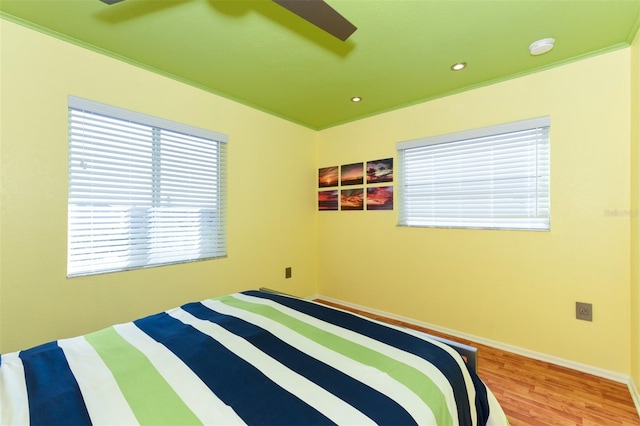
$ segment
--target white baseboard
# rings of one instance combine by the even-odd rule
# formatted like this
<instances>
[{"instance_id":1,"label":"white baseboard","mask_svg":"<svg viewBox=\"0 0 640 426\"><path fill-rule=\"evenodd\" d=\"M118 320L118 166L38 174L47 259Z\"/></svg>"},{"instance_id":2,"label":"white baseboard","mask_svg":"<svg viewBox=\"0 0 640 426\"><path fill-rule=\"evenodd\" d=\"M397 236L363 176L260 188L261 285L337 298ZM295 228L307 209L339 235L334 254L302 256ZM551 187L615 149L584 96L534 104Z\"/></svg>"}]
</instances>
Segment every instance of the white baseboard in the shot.
<instances>
[{"instance_id":1,"label":"white baseboard","mask_svg":"<svg viewBox=\"0 0 640 426\"><path fill-rule=\"evenodd\" d=\"M635 405L636 409L640 416L640 391L638 387L634 382L632 378L629 378L628 385L628 387Z\"/></svg>"},{"instance_id":2,"label":"white baseboard","mask_svg":"<svg viewBox=\"0 0 640 426\"><path fill-rule=\"evenodd\" d=\"M604 369L546 354L492 340L439 326L379 310L366 307L321 295L318 295L313 298L318 298L363 311L401 321L410 324L440 332L477 343L552 364L568 368L628 385L632 391L632 395L637 408L640 410L638 390L630 376L614 372Z\"/></svg>"}]
</instances>

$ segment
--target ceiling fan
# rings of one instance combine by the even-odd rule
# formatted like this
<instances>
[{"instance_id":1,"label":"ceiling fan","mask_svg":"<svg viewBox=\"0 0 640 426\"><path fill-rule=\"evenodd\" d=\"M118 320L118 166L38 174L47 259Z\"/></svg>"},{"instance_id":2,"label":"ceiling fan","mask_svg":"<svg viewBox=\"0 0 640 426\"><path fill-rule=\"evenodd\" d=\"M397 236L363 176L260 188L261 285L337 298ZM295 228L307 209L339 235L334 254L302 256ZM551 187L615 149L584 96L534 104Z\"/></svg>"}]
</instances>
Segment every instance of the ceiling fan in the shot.
<instances>
[{"instance_id":1,"label":"ceiling fan","mask_svg":"<svg viewBox=\"0 0 640 426\"><path fill-rule=\"evenodd\" d=\"M336 11L323 0L272 0L276 3L309 22L344 42L357 29L354 25ZM122 0L100 0L109 5L121 2Z\"/></svg>"}]
</instances>

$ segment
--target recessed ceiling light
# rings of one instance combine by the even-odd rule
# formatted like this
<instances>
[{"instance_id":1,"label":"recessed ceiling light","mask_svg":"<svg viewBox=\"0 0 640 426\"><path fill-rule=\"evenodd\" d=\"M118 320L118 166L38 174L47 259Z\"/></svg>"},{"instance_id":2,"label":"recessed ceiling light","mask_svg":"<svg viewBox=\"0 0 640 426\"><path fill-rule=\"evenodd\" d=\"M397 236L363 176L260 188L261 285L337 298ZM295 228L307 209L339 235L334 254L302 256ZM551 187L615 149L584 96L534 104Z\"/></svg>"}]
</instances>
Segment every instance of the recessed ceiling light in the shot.
<instances>
[{"instance_id":1,"label":"recessed ceiling light","mask_svg":"<svg viewBox=\"0 0 640 426\"><path fill-rule=\"evenodd\" d=\"M450 68L453 71L459 71L463 69L467 66L466 62L460 62L452 65Z\"/></svg>"},{"instance_id":2,"label":"recessed ceiling light","mask_svg":"<svg viewBox=\"0 0 640 426\"><path fill-rule=\"evenodd\" d=\"M357 102L356 103L361 101L362 99L362 98L358 96L355 96L351 98L352 103L353 102Z\"/></svg>"},{"instance_id":3,"label":"recessed ceiling light","mask_svg":"<svg viewBox=\"0 0 640 426\"><path fill-rule=\"evenodd\" d=\"M544 54L549 51L554 47L555 39L551 38L546 38L533 42L529 47L530 54L535 56Z\"/></svg>"}]
</instances>

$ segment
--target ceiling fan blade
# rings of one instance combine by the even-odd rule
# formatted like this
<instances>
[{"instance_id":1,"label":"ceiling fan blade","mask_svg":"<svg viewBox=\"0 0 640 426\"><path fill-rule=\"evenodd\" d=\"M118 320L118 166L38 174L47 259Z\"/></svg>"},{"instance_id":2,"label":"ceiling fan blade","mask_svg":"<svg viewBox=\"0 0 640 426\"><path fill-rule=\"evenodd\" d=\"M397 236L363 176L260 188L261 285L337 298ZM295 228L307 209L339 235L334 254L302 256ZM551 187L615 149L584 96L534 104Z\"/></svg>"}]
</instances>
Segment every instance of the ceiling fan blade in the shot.
<instances>
[{"instance_id":1,"label":"ceiling fan blade","mask_svg":"<svg viewBox=\"0 0 640 426\"><path fill-rule=\"evenodd\" d=\"M273 0L273 1L316 26L337 38L344 41L358 29L355 26L323 0ZM108 5L116 4L125 0L99 0Z\"/></svg>"},{"instance_id":2,"label":"ceiling fan blade","mask_svg":"<svg viewBox=\"0 0 640 426\"><path fill-rule=\"evenodd\" d=\"M350 22L336 11L323 0L272 0L297 15L320 28L344 42L357 28Z\"/></svg>"}]
</instances>

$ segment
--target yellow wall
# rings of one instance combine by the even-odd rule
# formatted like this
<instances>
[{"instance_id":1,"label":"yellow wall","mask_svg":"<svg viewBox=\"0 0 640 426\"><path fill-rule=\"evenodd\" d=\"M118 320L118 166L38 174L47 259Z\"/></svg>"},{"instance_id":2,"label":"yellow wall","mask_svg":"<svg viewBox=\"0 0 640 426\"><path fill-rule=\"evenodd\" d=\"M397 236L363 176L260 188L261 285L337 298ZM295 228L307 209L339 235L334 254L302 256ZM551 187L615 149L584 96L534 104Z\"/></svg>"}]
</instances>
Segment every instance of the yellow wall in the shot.
<instances>
[{"instance_id":1,"label":"yellow wall","mask_svg":"<svg viewBox=\"0 0 640 426\"><path fill-rule=\"evenodd\" d=\"M631 357L630 266L630 50L624 49L534 74L347 124L319 132L318 168L396 156L396 142L547 115L551 116L551 232L413 228L396 227L396 212L322 212L318 219L319 250L318 284L323 294L440 326L616 372L630 374ZM575 301L594 303L594 322L575 320Z\"/></svg>"},{"instance_id":2,"label":"yellow wall","mask_svg":"<svg viewBox=\"0 0 640 426\"><path fill-rule=\"evenodd\" d=\"M632 176L631 185L631 209L634 213L631 222L631 292L630 296L631 306L631 358L632 362L631 369L631 375L640 393L640 222L640 91L640 33L639 31L631 48L631 86L632 96L631 113L632 120L631 163Z\"/></svg>"},{"instance_id":3,"label":"yellow wall","mask_svg":"<svg viewBox=\"0 0 640 426\"><path fill-rule=\"evenodd\" d=\"M316 183L314 133L310 130L205 92L0 19L2 47L1 75L0 216L0 352L13 351L54 339L76 335L152 313L186 302L265 285L304 296L316 293L315 194L308 189ZM228 258L153 269L66 280L67 178L67 98L69 94L209 129L230 135L228 155ZM293 266L293 278L284 280L284 269Z\"/></svg>"}]
</instances>

